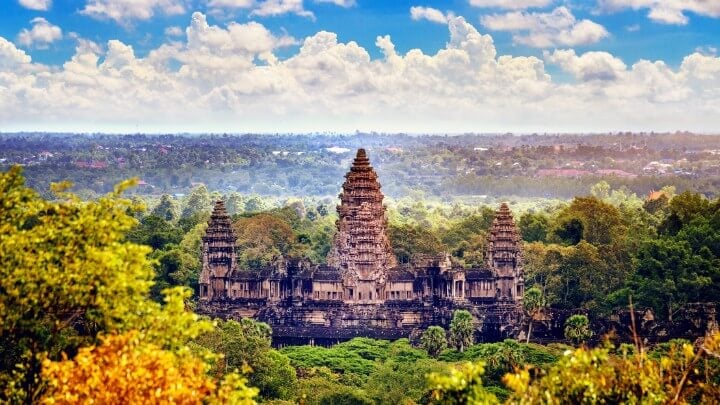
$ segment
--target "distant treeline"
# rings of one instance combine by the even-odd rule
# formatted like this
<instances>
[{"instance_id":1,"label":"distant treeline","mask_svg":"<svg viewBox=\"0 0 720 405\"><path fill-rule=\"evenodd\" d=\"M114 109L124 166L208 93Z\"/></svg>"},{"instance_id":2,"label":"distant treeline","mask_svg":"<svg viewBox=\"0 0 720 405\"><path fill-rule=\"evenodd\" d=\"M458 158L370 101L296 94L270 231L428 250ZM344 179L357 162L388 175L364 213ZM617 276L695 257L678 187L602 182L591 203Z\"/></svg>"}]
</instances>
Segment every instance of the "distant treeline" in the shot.
<instances>
[{"instance_id":1,"label":"distant treeline","mask_svg":"<svg viewBox=\"0 0 720 405\"><path fill-rule=\"evenodd\" d=\"M45 193L50 182L72 180L79 195L89 197L110 191L116 182L135 176L143 181L135 192L149 195L184 194L199 183L205 184L210 190L269 196L336 196L356 147L367 148L386 194L399 199L414 190L438 197L489 195L500 198L525 197L570 198L583 193L598 180L605 180L615 188L625 187L640 196L671 184L679 191L693 190L714 198L720 191L720 135L666 134L512 135L411 136L406 134L304 135L121 135L36 134L4 134L0 139L0 166L23 164L29 186ZM548 169L570 170L562 178L539 172ZM604 175L598 170L616 170L618 175Z\"/></svg>"}]
</instances>

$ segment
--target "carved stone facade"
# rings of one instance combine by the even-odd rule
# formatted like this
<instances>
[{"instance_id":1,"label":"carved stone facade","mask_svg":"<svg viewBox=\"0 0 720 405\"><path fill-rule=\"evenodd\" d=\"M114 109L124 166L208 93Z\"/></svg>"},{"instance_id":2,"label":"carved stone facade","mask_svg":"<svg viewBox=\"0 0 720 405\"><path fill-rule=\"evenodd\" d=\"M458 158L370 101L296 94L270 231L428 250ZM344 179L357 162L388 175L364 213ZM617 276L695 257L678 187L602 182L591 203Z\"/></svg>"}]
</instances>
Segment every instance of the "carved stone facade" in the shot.
<instances>
[{"instance_id":1,"label":"carved stone facade","mask_svg":"<svg viewBox=\"0 0 720 405\"><path fill-rule=\"evenodd\" d=\"M341 203L337 208L338 215L337 228L332 247L327 259L328 265L338 270L341 275L344 288L343 295L346 300L354 302L382 302L384 293L388 270L398 265L387 234L387 220L383 203L384 196L381 191L376 172L371 166L364 149L360 148L343 185L343 191L339 196Z\"/></svg>"},{"instance_id":2,"label":"carved stone facade","mask_svg":"<svg viewBox=\"0 0 720 405\"><path fill-rule=\"evenodd\" d=\"M205 235L202 239L202 268L199 279L200 289L200 296L211 299L227 297L228 280L237 272L237 259L235 246L236 238L233 231L231 220L226 211L223 200L218 200L215 204Z\"/></svg>"},{"instance_id":3,"label":"carved stone facade","mask_svg":"<svg viewBox=\"0 0 720 405\"><path fill-rule=\"evenodd\" d=\"M200 312L225 318L253 317L269 323L273 328L275 338L281 341L298 343L322 340L329 342L360 336L392 339L409 336L413 331L437 324L447 326L455 309L467 309L475 316L479 338L489 340L517 335L522 314L521 303L524 286L520 238L509 208L503 203L498 211L489 233L484 268L463 268L444 253L414 257L410 263L398 265L387 232L387 219L379 182L364 149L360 149L346 178L340 198L336 235L326 264L313 264L304 259L278 258L272 265L260 270L237 269L232 226L221 201L217 201L203 244L203 267L200 277Z\"/></svg>"}]
</instances>

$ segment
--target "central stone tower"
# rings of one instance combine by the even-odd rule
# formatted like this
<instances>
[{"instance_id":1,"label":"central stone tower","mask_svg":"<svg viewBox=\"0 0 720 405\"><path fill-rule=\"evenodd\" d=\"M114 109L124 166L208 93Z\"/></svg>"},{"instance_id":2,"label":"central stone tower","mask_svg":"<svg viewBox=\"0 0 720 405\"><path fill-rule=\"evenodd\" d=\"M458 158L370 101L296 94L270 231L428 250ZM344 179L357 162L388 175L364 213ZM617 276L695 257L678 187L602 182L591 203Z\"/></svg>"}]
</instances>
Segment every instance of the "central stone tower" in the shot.
<instances>
[{"instance_id":1,"label":"central stone tower","mask_svg":"<svg viewBox=\"0 0 720 405\"><path fill-rule=\"evenodd\" d=\"M376 173L372 167L364 149L359 149L350 170L346 175L342 193L339 195L341 202L337 209L339 218L332 248L328 256L328 265L340 269L346 290L346 296L356 302L375 302L382 301L386 279L386 271L397 264L387 233L387 221L383 199Z\"/></svg>"},{"instance_id":2,"label":"central stone tower","mask_svg":"<svg viewBox=\"0 0 720 405\"><path fill-rule=\"evenodd\" d=\"M228 284L227 280L236 269L237 258L235 249L236 237L232 228L231 218L227 213L223 200L218 200L215 204L205 235L202 239L202 267L199 279L200 299L205 300L227 296Z\"/></svg>"},{"instance_id":3,"label":"central stone tower","mask_svg":"<svg viewBox=\"0 0 720 405\"><path fill-rule=\"evenodd\" d=\"M496 299L503 301L519 302L524 294L524 277L522 264L521 237L515 224L511 211L506 203L502 203L494 218L489 234L485 257L487 267L492 268L496 279Z\"/></svg>"}]
</instances>

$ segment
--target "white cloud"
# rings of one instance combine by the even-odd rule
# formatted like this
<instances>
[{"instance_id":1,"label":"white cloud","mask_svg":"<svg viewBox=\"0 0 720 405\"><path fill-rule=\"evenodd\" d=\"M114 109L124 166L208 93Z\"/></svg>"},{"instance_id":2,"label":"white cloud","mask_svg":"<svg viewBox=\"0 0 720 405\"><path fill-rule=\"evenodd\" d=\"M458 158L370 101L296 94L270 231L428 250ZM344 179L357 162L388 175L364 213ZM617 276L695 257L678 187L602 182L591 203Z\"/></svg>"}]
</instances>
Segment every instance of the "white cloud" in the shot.
<instances>
[{"instance_id":1,"label":"white cloud","mask_svg":"<svg viewBox=\"0 0 720 405\"><path fill-rule=\"evenodd\" d=\"M354 0L314 0L316 4L317 3L331 3L341 7L347 8L352 7L356 5L356 1Z\"/></svg>"},{"instance_id":2,"label":"white cloud","mask_svg":"<svg viewBox=\"0 0 720 405\"><path fill-rule=\"evenodd\" d=\"M209 25L204 14L196 12L192 17L191 25L186 30L187 41L184 46L166 45L152 52L149 58L162 65L166 65L169 60L174 60L182 64L178 75L184 79L201 81L203 85L211 86L224 81L228 77L233 77L237 71L245 71L255 66L256 58L270 64L276 63L276 59L272 52L277 49L297 44L297 40L287 35L275 36L261 24L252 21L245 24L233 22L224 29L220 27Z\"/></svg>"},{"instance_id":3,"label":"white cloud","mask_svg":"<svg viewBox=\"0 0 720 405\"><path fill-rule=\"evenodd\" d=\"M26 47L35 47L41 49L45 49L52 43L62 38L62 32L61 28L50 23L45 18L37 17L30 21L33 25L31 29L23 29L18 35L18 43Z\"/></svg>"},{"instance_id":4,"label":"white cloud","mask_svg":"<svg viewBox=\"0 0 720 405\"><path fill-rule=\"evenodd\" d=\"M713 55L695 53L684 58L681 66L681 70L697 80L706 81L714 81L715 85L708 88L710 90L717 92L720 90L718 87L720 83L720 58Z\"/></svg>"},{"instance_id":5,"label":"white cloud","mask_svg":"<svg viewBox=\"0 0 720 405\"><path fill-rule=\"evenodd\" d=\"M704 55L709 55L713 56L717 55L718 51L718 48L713 46L708 45L706 46L699 46L695 48L695 53L698 53Z\"/></svg>"},{"instance_id":6,"label":"white cloud","mask_svg":"<svg viewBox=\"0 0 720 405\"><path fill-rule=\"evenodd\" d=\"M513 9L540 8L545 7L553 3L555 0L470 0L470 5L477 7L494 8Z\"/></svg>"},{"instance_id":7,"label":"white cloud","mask_svg":"<svg viewBox=\"0 0 720 405\"><path fill-rule=\"evenodd\" d=\"M212 0L208 1L208 7L215 8L220 8L241 9L250 8L255 5L255 0Z\"/></svg>"},{"instance_id":8,"label":"white cloud","mask_svg":"<svg viewBox=\"0 0 720 405\"><path fill-rule=\"evenodd\" d=\"M304 9L303 0L266 0L256 6L251 13L251 15L262 16L274 16L291 13L304 17L307 17L314 20L315 18L314 14L310 11Z\"/></svg>"},{"instance_id":9,"label":"white cloud","mask_svg":"<svg viewBox=\"0 0 720 405\"><path fill-rule=\"evenodd\" d=\"M165 35L169 37L173 37L182 36L184 32L179 26L168 26L170 27L166 27L164 31Z\"/></svg>"},{"instance_id":10,"label":"white cloud","mask_svg":"<svg viewBox=\"0 0 720 405\"><path fill-rule=\"evenodd\" d=\"M614 12L625 9L639 10L644 9L648 9L648 18L658 23L677 25L686 25L689 21L689 17L684 13L691 12L703 16L716 18L720 18L720 1L714 0L598 0L598 10L602 12Z\"/></svg>"},{"instance_id":11,"label":"white cloud","mask_svg":"<svg viewBox=\"0 0 720 405\"><path fill-rule=\"evenodd\" d=\"M274 16L291 13L301 16L310 18L314 20L315 16L311 11L304 9L304 0L207 0L208 11L211 15L220 16L226 19L232 19L234 16L231 11L241 9L252 9L250 14L254 16ZM327 3L346 8L352 7L356 5L356 0L314 0L315 3Z\"/></svg>"},{"instance_id":12,"label":"white cloud","mask_svg":"<svg viewBox=\"0 0 720 405\"><path fill-rule=\"evenodd\" d=\"M99 54L103 52L101 46L94 41L83 38L78 34L74 32L70 32L67 37L69 37L77 42L76 53L92 53Z\"/></svg>"},{"instance_id":13,"label":"white cloud","mask_svg":"<svg viewBox=\"0 0 720 405\"><path fill-rule=\"evenodd\" d=\"M481 17L481 23L487 28L494 31L508 31L513 32L513 40L517 43L539 48L544 48L556 46L571 46L593 44L610 35L603 26L586 19L578 21L567 7L561 6L548 13L515 11L502 14L492 14Z\"/></svg>"},{"instance_id":14,"label":"white cloud","mask_svg":"<svg viewBox=\"0 0 720 405\"><path fill-rule=\"evenodd\" d=\"M31 57L21 50L16 48L13 44L2 37L0 37L0 69L7 70L14 70L15 67L22 65L29 64L31 61Z\"/></svg>"},{"instance_id":15,"label":"white cloud","mask_svg":"<svg viewBox=\"0 0 720 405\"><path fill-rule=\"evenodd\" d=\"M135 20L149 20L157 13L168 15L177 15L185 13L186 9L186 0L87 0L86 5L79 13L98 19L109 19L121 24L126 25Z\"/></svg>"},{"instance_id":16,"label":"white cloud","mask_svg":"<svg viewBox=\"0 0 720 405\"><path fill-rule=\"evenodd\" d=\"M447 24L448 17L444 13L437 9L429 7L415 6L410 8L410 15L413 20L418 20L425 19L432 22L443 24Z\"/></svg>"},{"instance_id":17,"label":"white cloud","mask_svg":"<svg viewBox=\"0 0 720 405\"><path fill-rule=\"evenodd\" d=\"M45 11L49 10L52 5L52 0L19 0L19 4L24 7L32 10Z\"/></svg>"},{"instance_id":18,"label":"white cloud","mask_svg":"<svg viewBox=\"0 0 720 405\"><path fill-rule=\"evenodd\" d=\"M627 68L624 62L618 58L606 52L588 52L578 57L574 50L557 50L552 53L545 51L544 56L547 62L557 65L581 81L601 80L616 80Z\"/></svg>"},{"instance_id":19,"label":"white cloud","mask_svg":"<svg viewBox=\"0 0 720 405\"><path fill-rule=\"evenodd\" d=\"M303 39L298 50L282 60L275 56L280 48L299 42L287 35L274 33L258 22L231 23L224 27L210 25L203 14L195 13L183 39L173 38L140 58L131 46L116 40L107 41L104 50L92 43L79 41L74 55L61 66L50 67L33 62L26 53L0 37L0 119L4 130L161 131L285 132L370 130L424 132L669 130L682 129L708 131L720 129L720 57L695 53L688 55L676 69L661 61L640 60L630 64L607 52L577 53L570 49L544 53L544 59L498 54L491 36L480 32L462 17L448 18L449 38L445 47L429 55L418 49L399 54L389 35L377 36L376 44L383 56L377 59L355 41L341 42L335 33L322 31ZM569 80L555 80L546 72L546 63L556 65L568 74Z\"/></svg>"},{"instance_id":20,"label":"white cloud","mask_svg":"<svg viewBox=\"0 0 720 405\"><path fill-rule=\"evenodd\" d=\"M664 7L658 7L656 8L651 8L648 17L652 20L666 24L681 25L686 25L689 21L688 17L684 15L681 9L668 8Z\"/></svg>"},{"instance_id":21,"label":"white cloud","mask_svg":"<svg viewBox=\"0 0 720 405\"><path fill-rule=\"evenodd\" d=\"M625 30L629 32L636 32L640 31L641 28L639 24L633 24L625 27Z\"/></svg>"}]
</instances>

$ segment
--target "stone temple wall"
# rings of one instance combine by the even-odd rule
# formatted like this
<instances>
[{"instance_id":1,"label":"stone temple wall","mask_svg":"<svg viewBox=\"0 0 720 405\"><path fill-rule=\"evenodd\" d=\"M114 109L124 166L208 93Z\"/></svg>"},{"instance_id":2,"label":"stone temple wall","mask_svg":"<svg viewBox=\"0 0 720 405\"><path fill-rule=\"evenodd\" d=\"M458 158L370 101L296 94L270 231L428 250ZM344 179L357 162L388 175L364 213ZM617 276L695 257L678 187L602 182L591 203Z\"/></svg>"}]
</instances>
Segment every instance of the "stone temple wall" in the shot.
<instances>
[{"instance_id":1,"label":"stone temple wall","mask_svg":"<svg viewBox=\"0 0 720 405\"><path fill-rule=\"evenodd\" d=\"M199 278L200 289L199 312L224 318L252 317L268 323L273 327L275 339L282 342L337 341L359 336L394 339L409 336L415 331L434 325L448 326L454 309L467 309L474 315L478 340L494 340L518 335L522 316L521 303L524 287L520 238L511 213L506 203L501 205L490 229L484 267L468 269L457 264L445 253L414 257L410 264L398 265L387 232L388 223L380 185L364 149L359 149L339 195L337 230L326 264L314 264L304 259L280 257L270 266L257 270L237 268L234 234L222 201L216 202L202 246L203 267Z\"/></svg>"}]
</instances>

